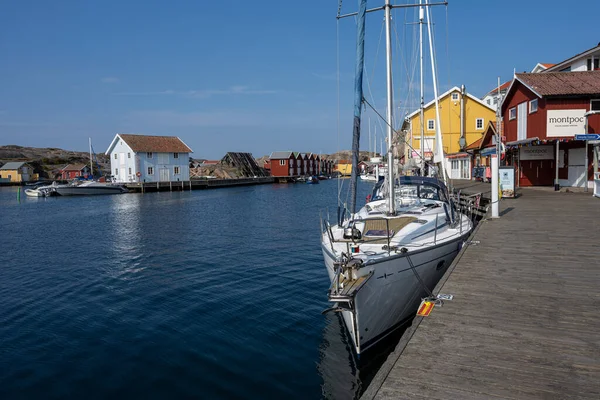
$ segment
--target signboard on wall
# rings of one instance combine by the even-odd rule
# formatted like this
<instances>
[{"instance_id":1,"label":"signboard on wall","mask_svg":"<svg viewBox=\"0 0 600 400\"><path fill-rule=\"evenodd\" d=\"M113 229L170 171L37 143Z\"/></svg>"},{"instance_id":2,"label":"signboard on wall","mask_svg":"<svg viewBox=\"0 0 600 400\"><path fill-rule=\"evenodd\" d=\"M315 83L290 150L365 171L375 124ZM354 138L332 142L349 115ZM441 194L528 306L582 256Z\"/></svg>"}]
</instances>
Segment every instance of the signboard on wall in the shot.
<instances>
[{"instance_id":1,"label":"signboard on wall","mask_svg":"<svg viewBox=\"0 0 600 400\"><path fill-rule=\"evenodd\" d=\"M584 115L586 111L585 109L573 109L569 110L547 110L547 128L546 133L547 137L572 137L576 134L582 134L585 130L585 119Z\"/></svg>"},{"instance_id":2,"label":"signboard on wall","mask_svg":"<svg viewBox=\"0 0 600 400\"><path fill-rule=\"evenodd\" d=\"M519 156L521 160L535 160L554 159L554 145L541 145L538 146L521 147Z\"/></svg>"}]
</instances>

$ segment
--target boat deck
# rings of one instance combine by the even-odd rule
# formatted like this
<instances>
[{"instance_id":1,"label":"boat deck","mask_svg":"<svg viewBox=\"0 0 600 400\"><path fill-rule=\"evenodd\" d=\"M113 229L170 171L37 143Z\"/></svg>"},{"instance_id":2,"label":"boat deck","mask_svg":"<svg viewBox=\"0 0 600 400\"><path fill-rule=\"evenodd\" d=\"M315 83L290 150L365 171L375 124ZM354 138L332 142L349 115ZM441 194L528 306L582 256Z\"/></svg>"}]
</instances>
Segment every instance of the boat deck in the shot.
<instances>
[{"instance_id":1,"label":"boat deck","mask_svg":"<svg viewBox=\"0 0 600 400\"><path fill-rule=\"evenodd\" d=\"M464 248L436 288L436 293L454 294L454 299L435 309L429 317L415 319L363 395L362 399L477 399L492 398L517 399L600 398L600 319L597 308L600 300L600 252L597 242L600 237L600 200L587 193L557 193L547 189L521 188L521 197L501 201L501 218L481 222L474 236L474 243Z\"/></svg>"}]
</instances>

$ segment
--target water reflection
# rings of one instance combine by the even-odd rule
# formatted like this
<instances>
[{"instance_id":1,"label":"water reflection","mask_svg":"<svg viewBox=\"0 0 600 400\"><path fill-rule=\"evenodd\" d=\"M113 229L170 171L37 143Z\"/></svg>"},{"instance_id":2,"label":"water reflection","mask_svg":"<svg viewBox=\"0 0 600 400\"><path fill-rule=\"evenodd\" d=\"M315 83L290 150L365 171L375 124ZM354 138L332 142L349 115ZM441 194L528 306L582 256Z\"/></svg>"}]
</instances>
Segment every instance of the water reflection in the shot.
<instances>
[{"instance_id":1,"label":"water reflection","mask_svg":"<svg viewBox=\"0 0 600 400\"><path fill-rule=\"evenodd\" d=\"M115 278L124 279L130 279L131 275L142 271L146 268L141 262L143 255L142 243L143 237L141 205L143 197L140 195L122 195L120 196L111 196L111 201L108 212L109 223L109 227L108 231L111 238L108 250L112 253L114 261L109 275Z\"/></svg>"},{"instance_id":2,"label":"water reflection","mask_svg":"<svg viewBox=\"0 0 600 400\"><path fill-rule=\"evenodd\" d=\"M394 349L409 324L402 327L357 358L351 347L350 338L340 316L333 313L325 314L326 325L323 331L323 339L319 349L320 357L317 369L322 379L322 397L328 399L359 399L388 356Z\"/></svg>"}]
</instances>

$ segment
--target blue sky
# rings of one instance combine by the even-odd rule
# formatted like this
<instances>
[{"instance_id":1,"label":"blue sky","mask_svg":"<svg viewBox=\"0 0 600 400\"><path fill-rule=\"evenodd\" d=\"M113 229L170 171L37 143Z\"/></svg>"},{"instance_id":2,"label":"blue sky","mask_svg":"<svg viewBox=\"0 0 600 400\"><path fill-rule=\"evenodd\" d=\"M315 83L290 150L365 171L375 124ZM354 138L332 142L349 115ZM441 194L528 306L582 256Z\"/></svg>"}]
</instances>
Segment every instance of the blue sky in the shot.
<instances>
[{"instance_id":1,"label":"blue sky","mask_svg":"<svg viewBox=\"0 0 600 400\"><path fill-rule=\"evenodd\" d=\"M248 151L258 157L279 150L329 153L350 148L354 62L355 24L353 17L340 21L340 135L338 139L336 61L336 22L337 0L308 0L297 2L268 0L190 1L4 1L0 13L0 143L37 147L57 147L72 150L85 150L90 136L96 152L105 151L116 132L180 136L194 151L195 158L220 158L228 151ZM600 3L596 0L580 0L572 5L552 0L504 1L454 0L447 7L434 7L433 12L440 91L464 84L470 93L480 97L493 88L499 75L504 82L512 77L513 71L530 71L537 62L557 62L596 45L600 40L596 34ZM417 96L418 78L407 65L415 65L414 11L398 10L394 12L394 67L395 97L399 114L405 113ZM365 62L371 91L364 95L385 113L384 62L384 42L380 40L382 13L368 15ZM342 12L356 11L357 0L345 0ZM427 101L431 99L431 79L427 68ZM363 123L363 148L367 149L367 123ZM376 116L367 111L364 121L371 117L374 132ZM384 0L370 0L369 8L382 4Z\"/></svg>"}]
</instances>

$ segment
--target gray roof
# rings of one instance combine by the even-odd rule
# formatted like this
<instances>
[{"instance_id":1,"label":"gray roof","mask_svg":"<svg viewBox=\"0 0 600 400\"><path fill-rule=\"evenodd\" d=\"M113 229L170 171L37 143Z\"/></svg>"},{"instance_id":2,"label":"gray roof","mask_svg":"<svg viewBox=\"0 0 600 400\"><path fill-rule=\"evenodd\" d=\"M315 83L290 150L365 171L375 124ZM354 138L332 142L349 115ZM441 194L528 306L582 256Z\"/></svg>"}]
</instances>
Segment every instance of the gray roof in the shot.
<instances>
[{"instance_id":1,"label":"gray roof","mask_svg":"<svg viewBox=\"0 0 600 400\"><path fill-rule=\"evenodd\" d=\"M0 168L2 170L16 170L22 167L27 162L8 162Z\"/></svg>"},{"instance_id":2,"label":"gray roof","mask_svg":"<svg viewBox=\"0 0 600 400\"><path fill-rule=\"evenodd\" d=\"M278 151L271 153L270 158L271 159L289 159L292 154L292 152L290 151Z\"/></svg>"}]
</instances>

